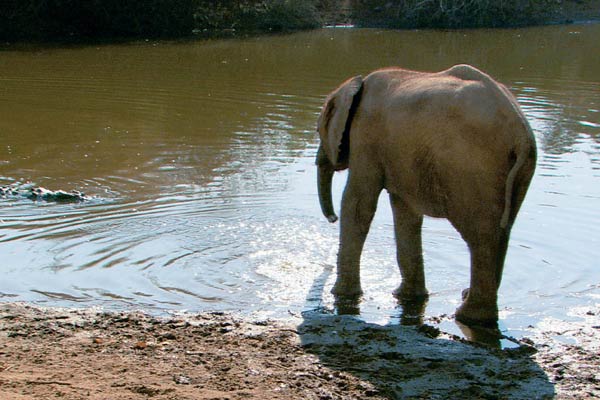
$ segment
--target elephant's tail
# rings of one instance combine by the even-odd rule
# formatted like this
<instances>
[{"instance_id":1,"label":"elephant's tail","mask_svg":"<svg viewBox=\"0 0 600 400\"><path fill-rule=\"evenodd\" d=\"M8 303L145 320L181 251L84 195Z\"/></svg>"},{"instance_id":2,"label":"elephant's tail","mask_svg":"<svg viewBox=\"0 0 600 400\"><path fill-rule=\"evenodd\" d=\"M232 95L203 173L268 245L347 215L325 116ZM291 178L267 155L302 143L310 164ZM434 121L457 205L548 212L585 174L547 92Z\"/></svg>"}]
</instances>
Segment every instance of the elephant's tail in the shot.
<instances>
[{"instance_id":1,"label":"elephant's tail","mask_svg":"<svg viewBox=\"0 0 600 400\"><path fill-rule=\"evenodd\" d=\"M500 226L504 229L507 228L509 220L513 206L513 195L515 183L516 178L518 173L525 163L526 159L526 155L521 154L517 154L516 160L508 174L505 186L505 202L503 214L501 218Z\"/></svg>"},{"instance_id":2,"label":"elephant's tail","mask_svg":"<svg viewBox=\"0 0 600 400\"><path fill-rule=\"evenodd\" d=\"M527 177L527 179L523 179L522 170L527 162L533 162L532 174L535 167L536 148L534 135L530 126L515 100L514 101L513 106L520 117L520 123L522 126L523 134L518 136L517 145L513 154L517 157L507 176L505 187L505 202L503 214L500 223L501 228L506 229L512 216L515 217L518 210L527 190L531 176ZM502 90L508 92L508 89L501 86Z\"/></svg>"}]
</instances>

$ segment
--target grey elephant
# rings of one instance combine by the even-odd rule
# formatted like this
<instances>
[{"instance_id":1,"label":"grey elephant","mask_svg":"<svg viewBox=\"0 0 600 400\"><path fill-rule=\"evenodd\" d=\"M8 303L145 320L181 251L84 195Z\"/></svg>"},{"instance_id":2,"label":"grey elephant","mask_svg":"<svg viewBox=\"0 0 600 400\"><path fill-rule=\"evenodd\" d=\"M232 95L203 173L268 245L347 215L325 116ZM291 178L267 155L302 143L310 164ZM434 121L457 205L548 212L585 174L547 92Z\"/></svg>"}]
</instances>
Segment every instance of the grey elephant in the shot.
<instances>
[{"instance_id":1,"label":"grey elephant","mask_svg":"<svg viewBox=\"0 0 600 400\"><path fill-rule=\"evenodd\" d=\"M421 230L424 215L448 219L468 245L471 257L470 287L463 292L463 302L456 312L456 319L469 325L496 325L498 317L497 296L511 229L534 173L536 161L536 147L534 135L516 100L507 88L471 65L457 65L443 72L431 73L392 68L374 71L365 78L357 76L346 81L328 96L318 120L320 143L317 156L319 197L322 212L331 223L337 220L332 204L331 185L334 171L349 169L348 179L342 198L339 249L337 263L337 279L332 291L336 298L358 298L362 294L359 267L361 253L382 189L387 189L393 211L398 261L402 278L401 286L393 293L401 299L417 299L427 297L423 265Z\"/></svg>"}]
</instances>

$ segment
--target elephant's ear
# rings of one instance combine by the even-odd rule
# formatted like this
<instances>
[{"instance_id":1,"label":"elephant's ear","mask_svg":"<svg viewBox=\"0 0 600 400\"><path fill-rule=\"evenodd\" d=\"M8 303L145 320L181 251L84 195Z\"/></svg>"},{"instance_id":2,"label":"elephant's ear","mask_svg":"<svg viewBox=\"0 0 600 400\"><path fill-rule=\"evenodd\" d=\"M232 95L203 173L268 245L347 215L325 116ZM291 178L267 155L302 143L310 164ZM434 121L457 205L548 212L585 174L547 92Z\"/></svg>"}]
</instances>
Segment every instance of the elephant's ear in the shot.
<instances>
[{"instance_id":1,"label":"elephant's ear","mask_svg":"<svg viewBox=\"0 0 600 400\"><path fill-rule=\"evenodd\" d=\"M343 83L340 87L330 94L326 101L319 118L318 127L322 144L331 163L335 167L344 168L348 158L348 137L343 137L349 134L350 125L362 91L363 80L361 76L356 76Z\"/></svg>"}]
</instances>

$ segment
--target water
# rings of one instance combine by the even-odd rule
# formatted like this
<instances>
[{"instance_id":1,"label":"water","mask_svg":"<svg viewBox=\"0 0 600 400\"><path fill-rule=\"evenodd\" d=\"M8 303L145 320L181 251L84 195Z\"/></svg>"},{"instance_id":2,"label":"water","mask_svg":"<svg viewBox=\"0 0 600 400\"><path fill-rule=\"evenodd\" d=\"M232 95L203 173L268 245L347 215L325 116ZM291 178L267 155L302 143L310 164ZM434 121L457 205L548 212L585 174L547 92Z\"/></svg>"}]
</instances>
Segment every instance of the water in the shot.
<instances>
[{"instance_id":1,"label":"water","mask_svg":"<svg viewBox=\"0 0 600 400\"><path fill-rule=\"evenodd\" d=\"M458 63L472 63L512 87L534 128L539 147L538 171L513 231L499 302L503 330L517 336L534 326L556 319L571 320L578 309L600 302L600 212L600 25L575 25L508 30L430 31L328 30L261 38L183 42L146 42L113 46L61 48L5 48L0 53L0 185L29 181L49 189L80 190L96 198L77 204L38 203L18 198L0 199L0 300L64 306L101 306L112 309L143 309L151 312L223 310L283 319L317 307L331 308L338 229L321 217L316 194L314 158L318 142L314 125L325 95L346 78L388 65L437 71ZM466 246L447 221L427 218L424 227L426 275L431 295L425 315L452 314L458 305L461 290L468 286L469 258ZM362 272L365 297L360 310L367 321L384 323L397 321L400 309L390 293L401 281L395 262L392 219L387 196L383 196L364 251ZM338 206L346 175L341 172L334 180L334 200Z\"/></svg>"}]
</instances>

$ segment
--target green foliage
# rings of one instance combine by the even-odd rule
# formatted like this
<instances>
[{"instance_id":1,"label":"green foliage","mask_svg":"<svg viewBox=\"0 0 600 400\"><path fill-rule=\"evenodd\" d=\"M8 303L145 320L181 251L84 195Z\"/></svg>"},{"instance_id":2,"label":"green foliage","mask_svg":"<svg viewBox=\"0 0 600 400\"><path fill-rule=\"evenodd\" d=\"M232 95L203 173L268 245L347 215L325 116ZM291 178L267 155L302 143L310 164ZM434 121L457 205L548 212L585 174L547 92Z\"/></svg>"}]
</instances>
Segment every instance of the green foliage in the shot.
<instances>
[{"instance_id":1,"label":"green foliage","mask_svg":"<svg viewBox=\"0 0 600 400\"><path fill-rule=\"evenodd\" d=\"M347 24L351 22L349 19L350 13L350 2L342 0L320 0L316 2L317 13L318 12L323 23L328 25L343 24Z\"/></svg>"},{"instance_id":2,"label":"green foliage","mask_svg":"<svg viewBox=\"0 0 600 400\"><path fill-rule=\"evenodd\" d=\"M49 40L71 38L79 39L127 37L172 37L187 36L195 32L217 32L227 30L256 31L286 31L318 27L320 23L315 5L319 0L296 1L286 0L112 0L3 0L0 9L0 40Z\"/></svg>"},{"instance_id":3,"label":"green foliage","mask_svg":"<svg viewBox=\"0 0 600 400\"><path fill-rule=\"evenodd\" d=\"M282 31L317 28L320 24L318 14L313 2L308 1L286 0L273 0L268 2L263 2L265 6L264 13L257 21L257 27L259 30L278 31Z\"/></svg>"},{"instance_id":4,"label":"green foliage","mask_svg":"<svg viewBox=\"0 0 600 400\"><path fill-rule=\"evenodd\" d=\"M4 0L0 12L0 38L11 40L18 39L44 39L73 37L86 38L102 38L144 36L148 37L161 36L180 36L191 32L194 24L193 15L195 0L146 0L142 1L130 0Z\"/></svg>"},{"instance_id":5,"label":"green foliage","mask_svg":"<svg viewBox=\"0 0 600 400\"><path fill-rule=\"evenodd\" d=\"M203 31L242 30L243 31L272 31L279 32L314 28L320 26L320 21L314 1L270 0L231 0L209 1L199 1L195 16L196 22L196 29Z\"/></svg>"},{"instance_id":6,"label":"green foliage","mask_svg":"<svg viewBox=\"0 0 600 400\"><path fill-rule=\"evenodd\" d=\"M347 22L348 2L343 0L125 0L1 0L0 11L0 40L62 40L70 38L81 40L141 37L174 37L189 36L193 33L254 32L277 32L316 28L324 22ZM559 0L351 0L352 20L358 26L400 28L432 27L437 28L496 27L533 24L541 22L561 4Z\"/></svg>"},{"instance_id":7,"label":"green foliage","mask_svg":"<svg viewBox=\"0 0 600 400\"><path fill-rule=\"evenodd\" d=\"M373 26L399 28L418 28L422 27L447 28L503 27L535 24L543 21L560 4L555 0L394 0L352 0L353 19L358 26Z\"/></svg>"}]
</instances>

